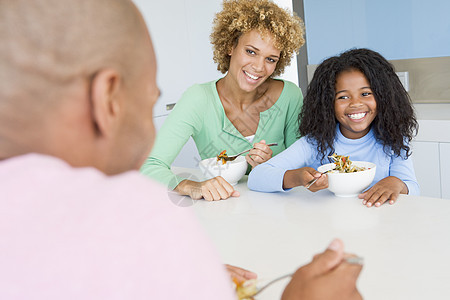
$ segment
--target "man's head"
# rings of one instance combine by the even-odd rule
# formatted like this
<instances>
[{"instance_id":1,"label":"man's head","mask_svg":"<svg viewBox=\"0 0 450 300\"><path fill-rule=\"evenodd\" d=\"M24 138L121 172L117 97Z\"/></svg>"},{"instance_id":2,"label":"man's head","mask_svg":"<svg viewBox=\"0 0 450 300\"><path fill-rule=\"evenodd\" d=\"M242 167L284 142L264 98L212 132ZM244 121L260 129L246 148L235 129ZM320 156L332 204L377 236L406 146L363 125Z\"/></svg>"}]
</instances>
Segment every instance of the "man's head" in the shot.
<instances>
[{"instance_id":1,"label":"man's head","mask_svg":"<svg viewBox=\"0 0 450 300\"><path fill-rule=\"evenodd\" d=\"M152 107L159 95L159 91L156 85L156 62L151 42L144 21L134 5L128 0L31 0L0 0L0 84L0 159L32 152L42 153L60 157L75 166L94 166L109 174L114 174L133 168L138 168L150 150L154 137L152 118Z\"/></svg>"}]
</instances>

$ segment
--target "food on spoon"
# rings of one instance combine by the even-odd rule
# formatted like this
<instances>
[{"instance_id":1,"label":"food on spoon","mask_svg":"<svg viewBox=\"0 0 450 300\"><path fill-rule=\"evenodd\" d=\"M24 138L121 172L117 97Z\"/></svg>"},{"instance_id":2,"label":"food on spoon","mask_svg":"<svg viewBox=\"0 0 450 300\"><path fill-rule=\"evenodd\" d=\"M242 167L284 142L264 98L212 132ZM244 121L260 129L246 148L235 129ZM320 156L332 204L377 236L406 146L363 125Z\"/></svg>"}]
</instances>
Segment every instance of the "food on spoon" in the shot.
<instances>
[{"instance_id":1,"label":"food on spoon","mask_svg":"<svg viewBox=\"0 0 450 300\"><path fill-rule=\"evenodd\" d=\"M239 300L254 300L253 296L257 293L256 280L253 279L245 281L237 281L234 277L233 280L234 284L235 282L236 288L236 292L238 299Z\"/></svg>"},{"instance_id":2,"label":"food on spoon","mask_svg":"<svg viewBox=\"0 0 450 300\"><path fill-rule=\"evenodd\" d=\"M224 150L218 155L217 156L217 161L218 161L222 160L222 164L226 164L227 160L225 159L229 156L226 154L226 150Z\"/></svg>"},{"instance_id":3,"label":"food on spoon","mask_svg":"<svg viewBox=\"0 0 450 300\"><path fill-rule=\"evenodd\" d=\"M353 165L351 159L350 161L349 156L337 155L335 152L333 155L329 156L329 157L334 159L335 167L334 171L335 170L339 172L340 173L350 173L362 171L367 170L367 168L365 167L360 167Z\"/></svg>"}]
</instances>

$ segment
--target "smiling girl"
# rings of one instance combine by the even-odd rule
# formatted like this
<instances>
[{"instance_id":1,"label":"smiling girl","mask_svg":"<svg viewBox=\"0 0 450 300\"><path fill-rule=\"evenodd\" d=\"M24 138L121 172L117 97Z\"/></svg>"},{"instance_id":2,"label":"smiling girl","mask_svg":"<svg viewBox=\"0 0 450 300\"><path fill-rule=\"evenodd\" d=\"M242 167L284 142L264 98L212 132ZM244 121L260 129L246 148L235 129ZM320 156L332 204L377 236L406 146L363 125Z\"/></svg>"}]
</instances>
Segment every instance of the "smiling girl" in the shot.
<instances>
[{"instance_id":1,"label":"smiling girl","mask_svg":"<svg viewBox=\"0 0 450 300\"><path fill-rule=\"evenodd\" d=\"M298 131L303 137L279 155L253 169L249 176L248 185L251 189L265 192L284 191L297 186L306 186L313 178L319 178L309 189L314 192L328 187L327 176L316 171L317 167L328 162L328 156L334 153L347 156L356 161L368 161L377 164L375 179L369 189L359 195L365 206L379 206L388 200L390 204L394 204L399 194L419 194L419 188L414 172L409 144L417 131L417 123L409 96L403 87L390 63L377 52L366 49L354 49L337 56L329 58L319 65L309 86L302 110L299 116L302 120Z\"/></svg>"}]
</instances>

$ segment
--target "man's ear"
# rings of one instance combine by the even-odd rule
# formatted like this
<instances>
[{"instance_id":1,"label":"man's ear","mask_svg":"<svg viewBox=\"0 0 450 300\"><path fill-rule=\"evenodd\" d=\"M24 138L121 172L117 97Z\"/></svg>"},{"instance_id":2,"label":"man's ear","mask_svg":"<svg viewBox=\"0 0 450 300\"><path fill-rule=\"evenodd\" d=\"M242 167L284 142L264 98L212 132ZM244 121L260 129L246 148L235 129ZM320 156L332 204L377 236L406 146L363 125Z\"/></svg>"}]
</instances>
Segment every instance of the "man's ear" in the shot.
<instances>
[{"instance_id":1,"label":"man's ear","mask_svg":"<svg viewBox=\"0 0 450 300\"><path fill-rule=\"evenodd\" d=\"M119 73L112 69L102 69L96 73L92 79L90 94L92 110L92 118L97 130L97 134L107 136L111 135L116 126L120 111L120 101L121 77Z\"/></svg>"}]
</instances>

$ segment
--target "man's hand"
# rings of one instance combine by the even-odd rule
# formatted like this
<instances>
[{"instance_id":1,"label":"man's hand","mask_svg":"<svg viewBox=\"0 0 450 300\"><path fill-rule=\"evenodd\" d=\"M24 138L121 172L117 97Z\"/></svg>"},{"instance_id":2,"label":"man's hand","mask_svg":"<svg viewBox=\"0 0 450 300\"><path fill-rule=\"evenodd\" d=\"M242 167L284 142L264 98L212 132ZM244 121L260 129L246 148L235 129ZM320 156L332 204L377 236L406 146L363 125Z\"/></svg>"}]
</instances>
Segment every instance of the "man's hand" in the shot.
<instances>
[{"instance_id":1,"label":"man's hand","mask_svg":"<svg viewBox=\"0 0 450 300\"><path fill-rule=\"evenodd\" d=\"M335 299L361 300L362 298L356 287L356 281L362 269L362 265L358 264L351 264L345 261L344 257L345 255L342 241L335 239L325 251L315 256L312 262L302 267L295 272L290 283L287 286L282 297L283 300L299 299L312 299L316 300Z\"/></svg>"},{"instance_id":2,"label":"man's hand","mask_svg":"<svg viewBox=\"0 0 450 300\"><path fill-rule=\"evenodd\" d=\"M240 283L251 279L255 279L257 278L257 274L247 270L234 266L226 264L225 265L225 266L233 282L237 282Z\"/></svg>"}]
</instances>

